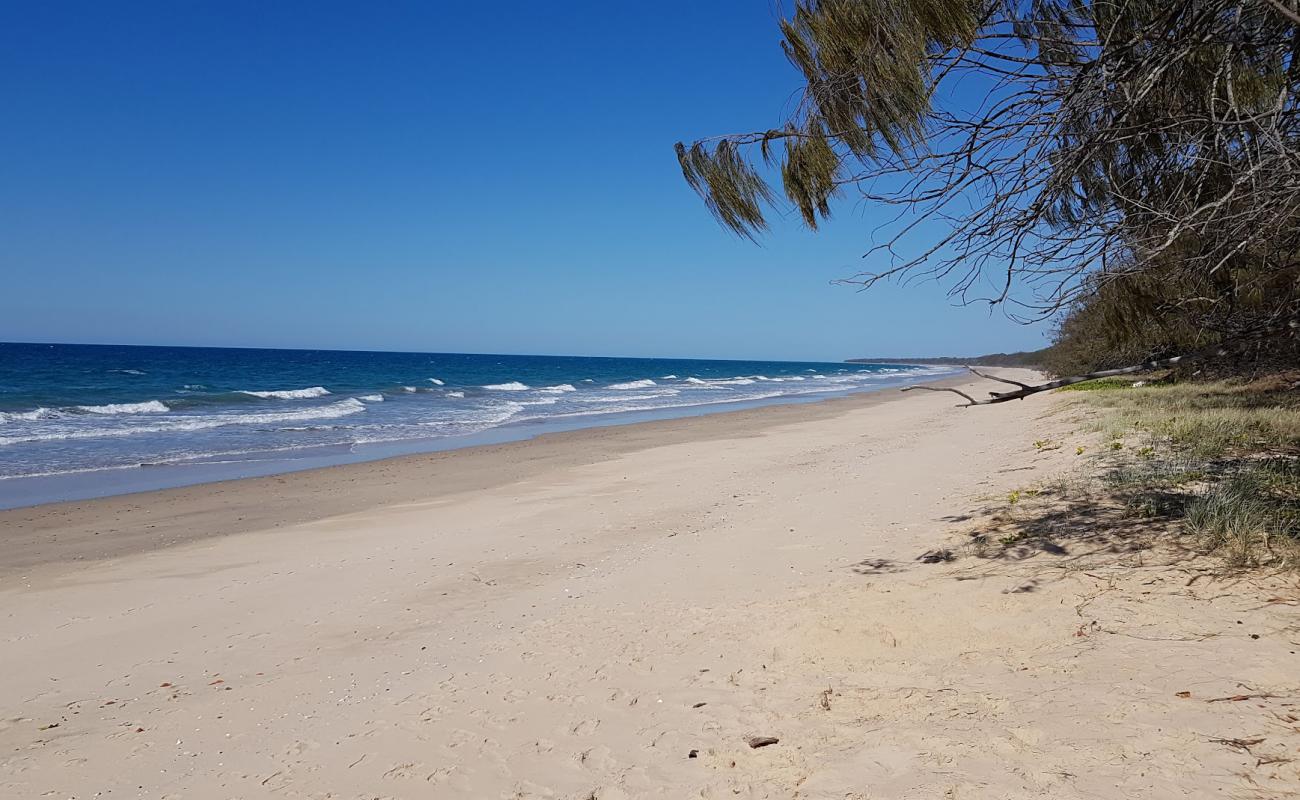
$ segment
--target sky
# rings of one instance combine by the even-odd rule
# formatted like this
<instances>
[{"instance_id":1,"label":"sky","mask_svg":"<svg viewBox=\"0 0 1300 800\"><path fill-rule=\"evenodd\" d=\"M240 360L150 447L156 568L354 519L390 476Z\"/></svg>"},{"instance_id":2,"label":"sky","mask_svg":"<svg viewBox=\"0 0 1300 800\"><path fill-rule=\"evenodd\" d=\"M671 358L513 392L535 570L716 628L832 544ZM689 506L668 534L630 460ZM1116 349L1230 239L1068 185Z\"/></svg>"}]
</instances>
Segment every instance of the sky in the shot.
<instances>
[{"instance_id":1,"label":"sky","mask_svg":"<svg viewBox=\"0 0 1300 800\"><path fill-rule=\"evenodd\" d=\"M800 84L779 48L778 7L766 0L671 3L244 2L0 2L0 340L423 351L822 360L867 356L967 355L1045 346L1045 328L1019 326L985 307L956 307L939 285L885 286L862 292L832 282L858 272L884 210L847 203L814 235L789 211L757 245L721 229L680 177L673 142L778 126Z\"/></svg>"}]
</instances>

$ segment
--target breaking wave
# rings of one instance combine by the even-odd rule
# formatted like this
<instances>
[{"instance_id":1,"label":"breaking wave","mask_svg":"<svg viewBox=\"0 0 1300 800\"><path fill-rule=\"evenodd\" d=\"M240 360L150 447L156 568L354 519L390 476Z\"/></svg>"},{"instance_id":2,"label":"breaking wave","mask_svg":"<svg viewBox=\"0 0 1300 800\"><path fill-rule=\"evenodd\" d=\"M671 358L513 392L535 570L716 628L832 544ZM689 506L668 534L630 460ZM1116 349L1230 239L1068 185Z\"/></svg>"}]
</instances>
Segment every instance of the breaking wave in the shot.
<instances>
[{"instance_id":1,"label":"breaking wave","mask_svg":"<svg viewBox=\"0 0 1300 800\"><path fill-rule=\"evenodd\" d=\"M663 417L714 410L776 397L813 399L929 378L915 368L862 368L858 365L818 364L814 369L782 362L594 361L522 359L501 356L411 359L393 357L393 367L376 358L281 362L254 352L238 356L249 364L205 361L207 354L187 351L155 368L153 361L118 358L69 371L57 394L38 382L0 387L0 478L170 463L175 460L300 451L306 457L330 459L360 443L404 441L403 452L421 449L420 441L476 434L486 430L554 419L559 426L610 424L612 414L644 410ZM108 375L113 363L135 363L146 376ZM518 436L545 430L531 423ZM193 365L174 361L181 357L201 359ZM508 431L493 434L493 440L515 436ZM429 371L450 375L452 380L428 376ZM690 406L717 406L677 412Z\"/></svg>"},{"instance_id":2,"label":"breaking wave","mask_svg":"<svg viewBox=\"0 0 1300 800\"><path fill-rule=\"evenodd\" d=\"M332 393L320 385L301 389L260 391L250 390L239 390L241 394L267 399L307 399L321 397Z\"/></svg>"},{"instance_id":3,"label":"breaking wave","mask_svg":"<svg viewBox=\"0 0 1300 800\"><path fill-rule=\"evenodd\" d=\"M578 402L589 403L616 403L637 400L648 400L674 396L680 394L680 390L669 389L652 393L611 395L576 398Z\"/></svg>"},{"instance_id":4,"label":"breaking wave","mask_svg":"<svg viewBox=\"0 0 1300 800\"><path fill-rule=\"evenodd\" d=\"M0 423L5 423L13 421L36 421L50 418L58 415L57 410L41 407L30 411L22 412L0 412Z\"/></svg>"},{"instance_id":5,"label":"breaking wave","mask_svg":"<svg viewBox=\"0 0 1300 800\"><path fill-rule=\"evenodd\" d=\"M607 388L614 390L631 390L651 387L657 385L656 381L649 379L642 379L633 381L610 384Z\"/></svg>"},{"instance_id":6,"label":"breaking wave","mask_svg":"<svg viewBox=\"0 0 1300 800\"><path fill-rule=\"evenodd\" d=\"M76 410L86 413L108 415L119 415L165 413L172 410L159 400L151 400L146 402L96 405L77 406Z\"/></svg>"},{"instance_id":7,"label":"breaking wave","mask_svg":"<svg viewBox=\"0 0 1300 800\"><path fill-rule=\"evenodd\" d=\"M274 425L279 423L336 418L366 411L365 405L353 397L324 406L301 410L244 414L219 414L164 417L146 424L125 424L30 431L7 437L0 437L0 445L10 445L23 442L31 442L130 436L154 433L188 432L237 425Z\"/></svg>"}]
</instances>

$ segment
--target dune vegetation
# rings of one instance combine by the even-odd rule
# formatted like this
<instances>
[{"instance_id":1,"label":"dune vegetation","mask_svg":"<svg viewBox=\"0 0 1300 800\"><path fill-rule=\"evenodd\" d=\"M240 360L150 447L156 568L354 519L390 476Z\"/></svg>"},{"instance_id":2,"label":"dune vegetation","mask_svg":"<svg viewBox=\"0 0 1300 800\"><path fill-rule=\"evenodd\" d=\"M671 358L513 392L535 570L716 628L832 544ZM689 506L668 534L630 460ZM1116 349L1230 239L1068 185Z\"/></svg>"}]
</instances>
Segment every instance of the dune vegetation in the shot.
<instances>
[{"instance_id":1,"label":"dune vegetation","mask_svg":"<svg viewBox=\"0 0 1300 800\"><path fill-rule=\"evenodd\" d=\"M1075 467L1033 485L1017 488L985 509L984 522L971 533L973 554L987 558L1018 558L1042 552L1063 554L1071 543L1085 542L1092 554L1160 550L1179 560L1211 555L1220 569L1266 568L1293 571L1300 568L1300 401L1289 378L1274 376L1265 380L1174 381L1165 376L1157 381L1097 380L1057 390L1069 399L1058 411L1074 420L1073 435L1060 441L1040 440L1032 444L1039 451L1064 450L1078 459Z\"/></svg>"}]
</instances>

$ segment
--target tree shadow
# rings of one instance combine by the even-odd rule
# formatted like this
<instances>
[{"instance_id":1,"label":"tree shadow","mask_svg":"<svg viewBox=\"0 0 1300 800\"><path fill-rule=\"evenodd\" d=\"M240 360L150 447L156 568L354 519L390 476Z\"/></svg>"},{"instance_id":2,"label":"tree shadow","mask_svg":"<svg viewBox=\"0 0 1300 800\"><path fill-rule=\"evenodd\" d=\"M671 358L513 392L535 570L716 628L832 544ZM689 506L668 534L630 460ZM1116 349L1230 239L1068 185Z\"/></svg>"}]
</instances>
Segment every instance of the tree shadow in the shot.
<instances>
[{"instance_id":1,"label":"tree shadow","mask_svg":"<svg viewBox=\"0 0 1300 800\"><path fill-rule=\"evenodd\" d=\"M912 568L908 565L890 559L878 558L868 558L851 565L849 570L859 575L877 575L902 573ZM937 548L925 552L916 557L915 561L925 564L947 563L956 560L957 556L953 551L945 548Z\"/></svg>"},{"instance_id":2,"label":"tree shadow","mask_svg":"<svg viewBox=\"0 0 1300 800\"><path fill-rule=\"evenodd\" d=\"M953 523L966 522L975 518L975 515L971 513L966 513L964 514L955 514L943 516L938 519L942 522Z\"/></svg>"},{"instance_id":3,"label":"tree shadow","mask_svg":"<svg viewBox=\"0 0 1300 800\"><path fill-rule=\"evenodd\" d=\"M880 558L867 558L850 566L851 571L859 575L877 575L898 573L906 571L908 567L892 560Z\"/></svg>"},{"instance_id":4,"label":"tree shadow","mask_svg":"<svg viewBox=\"0 0 1300 800\"><path fill-rule=\"evenodd\" d=\"M1158 498L1148 491L1132 497L1116 494L1091 493L1077 497L1043 495L1017 503L1014 510L986 507L976 514L982 521L968 536L969 550L975 557L989 560L1022 561L1040 556L1081 559L1101 555L1123 555L1145 551L1168 541L1187 496L1173 492L1162 493Z\"/></svg>"}]
</instances>

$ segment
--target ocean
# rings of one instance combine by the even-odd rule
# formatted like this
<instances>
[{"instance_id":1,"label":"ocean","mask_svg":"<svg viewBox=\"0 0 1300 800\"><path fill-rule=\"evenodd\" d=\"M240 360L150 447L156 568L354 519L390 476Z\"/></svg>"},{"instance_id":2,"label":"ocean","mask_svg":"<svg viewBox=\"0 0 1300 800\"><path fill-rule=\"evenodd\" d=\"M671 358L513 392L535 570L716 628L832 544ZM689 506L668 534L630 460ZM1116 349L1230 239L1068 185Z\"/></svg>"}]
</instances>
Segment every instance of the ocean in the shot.
<instances>
[{"instance_id":1,"label":"ocean","mask_svg":"<svg viewBox=\"0 0 1300 800\"><path fill-rule=\"evenodd\" d=\"M336 351L0 343L0 507L151 488L527 437L542 432L708 412L771 402L789 402L899 386L952 371L944 368L863 364Z\"/></svg>"}]
</instances>

